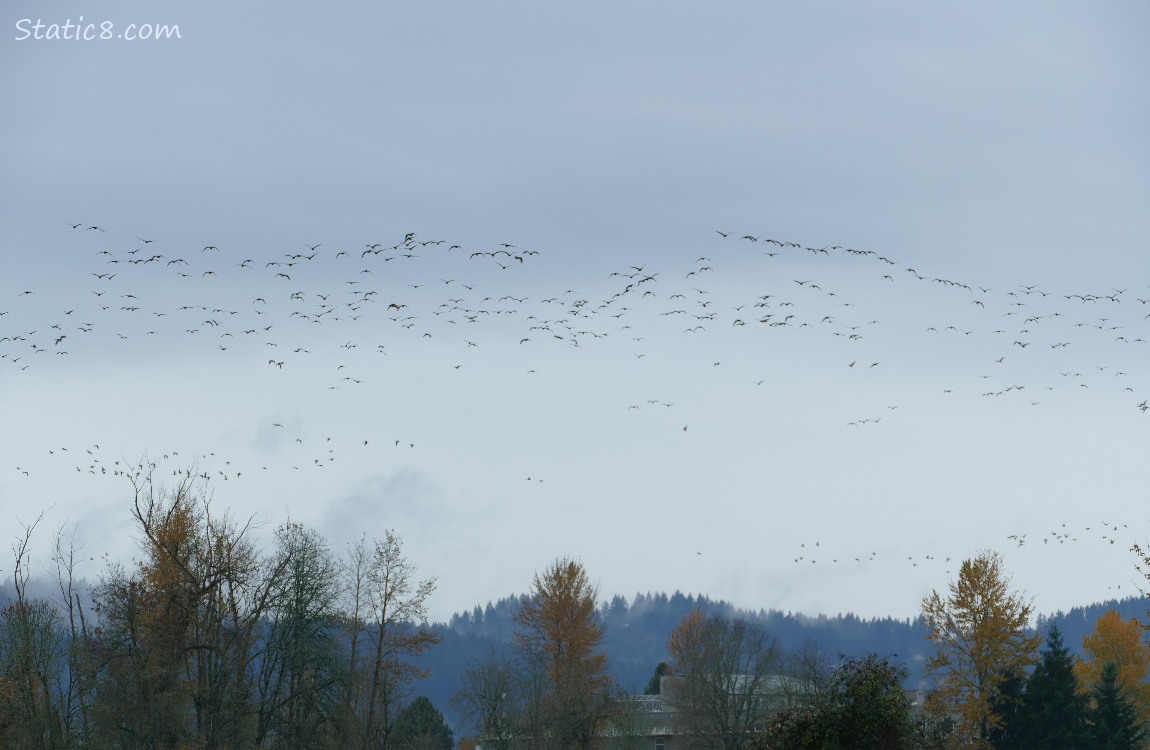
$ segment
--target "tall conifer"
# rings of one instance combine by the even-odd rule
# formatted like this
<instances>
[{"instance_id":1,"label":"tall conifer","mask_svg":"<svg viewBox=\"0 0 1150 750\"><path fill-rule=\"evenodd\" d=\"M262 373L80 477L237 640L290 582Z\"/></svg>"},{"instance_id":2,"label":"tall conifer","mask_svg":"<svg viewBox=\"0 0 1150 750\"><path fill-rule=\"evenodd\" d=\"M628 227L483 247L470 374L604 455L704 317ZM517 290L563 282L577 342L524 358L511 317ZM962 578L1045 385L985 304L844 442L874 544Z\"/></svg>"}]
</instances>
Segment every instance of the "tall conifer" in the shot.
<instances>
[{"instance_id":1,"label":"tall conifer","mask_svg":"<svg viewBox=\"0 0 1150 750\"><path fill-rule=\"evenodd\" d=\"M1108 661L1103 668L1099 680L1091 694L1093 705L1087 710L1088 735L1087 750L1137 750L1142 747L1147 735L1143 726L1139 723L1135 706L1122 695L1117 665Z\"/></svg>"},{"instance_id":2,"label":"tall conifer","mask_svg":"<svg viewBox=\"0 0 1150 750\"><path fill-rule=\"evenodd\" d=\"M1052 625L1040 660L1027 682L1023 713L1027 747L1055 748L1074 750L1085 747L1086 705L1084 696L1078 692L1077 680L1074 673L1072 656L1064 644L1057 625Z\"/></svg>"}]
</instances>

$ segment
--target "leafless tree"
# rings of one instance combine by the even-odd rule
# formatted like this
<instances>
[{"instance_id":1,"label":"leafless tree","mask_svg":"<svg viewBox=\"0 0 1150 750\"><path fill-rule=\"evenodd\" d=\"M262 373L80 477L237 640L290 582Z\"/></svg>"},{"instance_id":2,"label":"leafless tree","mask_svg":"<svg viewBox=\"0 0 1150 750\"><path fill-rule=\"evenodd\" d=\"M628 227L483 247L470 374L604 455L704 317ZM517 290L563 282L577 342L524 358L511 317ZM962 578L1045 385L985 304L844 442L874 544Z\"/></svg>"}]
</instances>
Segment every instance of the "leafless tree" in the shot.
<instances>
[{"instance_id":1,"label":"leafless tree","mask_svg":"<svg viewBox=\"0 0 1150 750\"><path fill-rule=\"evenodd\" d=\"M412 681L426 676L410 659L440 641L439 635L422 626L427 617L426 602L435 589L435 578L417 581L415 567L403 555L401 537L389 529L382 540L374 540L370 546L365 538L353 545L345 565L345 587L349 598L347 624L350 645L348 679L343 706L343 719L351 734L350 741L363 750L383 750L402 702L409 694Z\"/></svg>"},{"instance_id":2,"label":"leafless tree","mask_svg":"<svg viewBox=\"0 0 1150 750\"><path fill-rule=\"evenodd\" d=\"M719 614L707 615L697 608L687 615L673 633L668 644L673 677L667 682L666 693L676 712L678 721L677 732L684 735L692 747L735 750L743 745L749 737L764 726L780 698L777 682L781 665L780 650L774 638L770 637L762 625L739 618L731 619Z\"/></svg>"},{"instance_id":3,"label":"leafless tree","mask_svg":"<svg viewBox=\"0 0 1150 750\"><path fill-rule=\"evenodd\" d=\"M13 546L15 599L0 610L0 747L67 748L73 746L77 727L71 722L70 703L73 697L69 684L67 632L59 612L49 600L32 598L28 592L30 555L29 548L34 531L43 518L42 512L33 523L26 525Z\"/></svg>"}]
</instances>

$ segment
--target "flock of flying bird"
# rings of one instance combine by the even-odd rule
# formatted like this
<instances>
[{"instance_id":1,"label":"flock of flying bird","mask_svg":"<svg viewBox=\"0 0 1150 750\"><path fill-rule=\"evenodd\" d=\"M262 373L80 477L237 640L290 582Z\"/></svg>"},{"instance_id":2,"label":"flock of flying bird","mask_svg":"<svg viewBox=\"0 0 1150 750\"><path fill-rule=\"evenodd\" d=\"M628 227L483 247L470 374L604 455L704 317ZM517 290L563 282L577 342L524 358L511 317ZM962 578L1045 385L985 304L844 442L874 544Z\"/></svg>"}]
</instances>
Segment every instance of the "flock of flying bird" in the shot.
<instances>
[{"instance_id":1,"label":"flock of flying bird","mask_svg":"<svg viewBox=\"0 0 1150 750\"><path fill-rule=\"evenodd\" d=\"M0 376L12 390L25 378L53 368L82 367L93 358L158 356L177 348L203 359L231 358L246 366L257 363L277 377L303 373L295 387L323 390L371 388L386 380L386 368L402 357L420 356L420 346L447 358L443 367L463 371L489 350L504 358L508 345L518 351L548 347L613 348L620 368L639 363L669 342L683 349L705 336L738 337L749 350L785 340L788 346L810 347L839 360L843 378L885 372L889 365L872 341L916 335L922 347L961 352L982 370L970 376L955 371L937 389L940 398L993 399L1037 408L1053 394L1108 392L1130 410L1149 411L1145 373L1150 333L1150 287L1054 291L1029 284L997 289L924 272L875 251L838 246L813 247L751 234L718 231L706 250L681 257L620 263L586 282L554 282L540 266L547 253L506 242L474 248L408 233L393 241L374 241L354 247L312 243L275 251L234 248L216 239L195 247L157 237L125 239L116 232L91 223L68 223L87 261L70 277L48 285L0 286ZM328 467L342 451L413 450L417 445L404 435L316 436L271 423L296 450L278 470ZM140 463L110 457L96 445L44 447L79 473L120 476L149 468ZM884 299L895 289L932 294L939 304L914 322L884 318ZM177 465L171 473L196 472L204 479L233 480L270 470L267 465L240 467L208 452L194 457L195 469ZM880 429L896 418L901 404L867 403L837 424L844 429ZM1005 540L1012 545L1064 544L1104 528L1117 539L1116 524L1076 532L1022 533ZM804 541L794 562L864 563L876 555L815 555ZM677 403L653 392L649 397L615 404L621 411L673 410ZM756 389L770 378L760 374L745 384ZM184 460L178 450L166 450L163 457L173 462ZM539 376L542 366L525 369L521 376ZM725 370L719 359L707 364L715 373ZM17 464L16 477L30 472Z\"/></svg>"}]
</instances>

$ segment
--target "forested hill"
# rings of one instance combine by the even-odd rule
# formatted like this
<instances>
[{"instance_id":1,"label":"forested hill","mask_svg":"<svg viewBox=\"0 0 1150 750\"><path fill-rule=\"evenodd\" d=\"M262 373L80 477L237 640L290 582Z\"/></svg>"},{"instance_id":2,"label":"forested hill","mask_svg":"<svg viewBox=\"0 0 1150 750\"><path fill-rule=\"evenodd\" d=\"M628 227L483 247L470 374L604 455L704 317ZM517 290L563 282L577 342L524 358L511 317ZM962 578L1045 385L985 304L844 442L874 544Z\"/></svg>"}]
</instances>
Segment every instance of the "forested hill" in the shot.
<instances>
[{"instance_id":1,"label":"forested hill","mask_svg":"<svg viewBox=\"0 0 1150 750\"><path fill-rule=\"evenodd\" d=\"M609 670L623 691L641 694L659 662L667 660L666 645L672 631L695 606L706 611L761 621L787 652L812 642L831 659L841 654L872 652L893 656L910 666L925 654L925 631L918 621L889 618L866 620L850 615L812 616L774 611L748 612L724 602L677 592L669 596L665 594L637 594L630 602L618 595L599 608L606 631L604 645L609 657ZM449 701L459 684L459 677L469 664L511 644L515 627L513 615L520 601L513 596L453 616L448 623L435 625L443 637L442 642L425 654L420 664L429 671L429 679L415 689L428 697L451 719L456 718Z\"/></svg>"},{"instance_id":2,"label":"forested hill","mask_svg":"<svg viewBox=\"0 0 1150 750\"><path fill-rule=\"evenodd\" d=\"M1081 652L1083 638L1094 630L1097 619L1110 610L1117 610L1125 621L1134 617L1146 623L1150 617L1150 597L1129 597L1121 600L1113 600L1072 608L1066 612L1060 611L1050 615L1040 615L1037 622L1037 631L1045 633L1051 624L1057 624L1061 632L1066 646L1076 655Z\"/></svg>"},{"instance_id":3,"label":"forested hill","mask_svg":"<svg viewBox=\"0 0 1150 750\"><path fill-rule=\"evenodd\" d=\"M829 657L874 653L894 659L907 667L912 687L921 678L921 665L930 652L930 645L925 639L925 629L920 619L863 619L850 614L810 616L796 613L760 610L756 612L737 609L728 603L676 592L669 596L665 594L638 594L629 602L619 595L599 607L606 628L605 647L609 657L609 669L623 691L640 694L660 661L666 660L666 644L672 631L692 608L760 621L788 653L810 642ZM444 636L442 642L425 654L420 664L429 671L429 679L415 688L417 692L428 696L456 725L450 698L459 685L459 677L469 664L511 643L515 627L512 617L520 598L511 596L453 616L448 623L433 626ZM1092 604L1038 617L1038 629L1044 633L1052 623L1058 623L1068 647L1076 654L1081 648L1083 637L1092 631L1097 617L1114 608L1125 618L1145 618L1150 605L1150 598L1133 598Z\"/></svg>"},{"instance_id":4,"label":"forested hill","mask_svg":"<svg viewBox=\"0 0 1150 750\"><path fill-rule=\"evenodd\" d=\"M632 692L641 692L659 662L666 659L666 643L672 631L693 608L698 607L705 611L757 620L788 650L799 647L806 641L816 641L820 649L831 656L871 651L886 654L898 654L901 660L908 660L922 652L925 632L919 623L909 620L883 619L865 620L849 615L808 617L804 615L771 611L750 612L737 609L728 603L676 592L672 594L637 594L629 604L623 596L616 596L599 609L606 630L605 645L613 675L622 688ZM431 652L426 667L445 670L458 661L455 648L448 645L458 643L460 655L478 647L473 657L483 657L491 647L511 642L515 626L512 617L520 599L512 596L452 617L446 625L437 625L445 641Z\"/></svg>"}]
</instances>

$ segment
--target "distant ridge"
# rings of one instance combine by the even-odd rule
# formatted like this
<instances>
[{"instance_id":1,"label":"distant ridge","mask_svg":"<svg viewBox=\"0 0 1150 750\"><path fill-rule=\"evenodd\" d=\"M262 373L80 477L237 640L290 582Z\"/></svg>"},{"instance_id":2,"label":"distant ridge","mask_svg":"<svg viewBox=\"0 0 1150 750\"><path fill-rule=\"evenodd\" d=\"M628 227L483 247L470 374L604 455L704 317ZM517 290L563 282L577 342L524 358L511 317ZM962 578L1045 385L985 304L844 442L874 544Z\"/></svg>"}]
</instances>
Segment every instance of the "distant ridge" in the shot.
<instances>
[{"instance_id":1,"label":"distant ridge","mask_svg":"<svg viewBox=\"0 0 1150 750\"><path fill-rule=\"evenodd\" d=\"M619 594L602 603L599 610L606 628L605 645L609 658L609 670L623 690L640 694L659 662L666 660L666 643L673 629L692 608L698 607L706 612L738 616L762 622L788 652L812 642L830 658L875 652L904 664L909 672L908 688L917 686L921 678L921 665L931 651L921 618L860 618L850 613L831 615L741 609L725 601L679 593L636 594L629 602ZM420 664L429 671L429 679L416 689L443 710L453 724L457 718L449 703L461 675L470 663L510 644L515 628L512 616L521 597L512 595L452 616L447 622L432 625L444 636L441 644L423 656ZM1096 619L1113 608L1125 618L1146 619L1150 598L1133 597L1094 603L1038 617L1035 629L1045 633L1053 623L1057 623L1072 654L1081 652L1083 637L1093 630Z\"/></svg>"}]
</instances>

